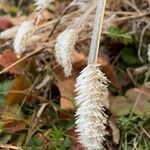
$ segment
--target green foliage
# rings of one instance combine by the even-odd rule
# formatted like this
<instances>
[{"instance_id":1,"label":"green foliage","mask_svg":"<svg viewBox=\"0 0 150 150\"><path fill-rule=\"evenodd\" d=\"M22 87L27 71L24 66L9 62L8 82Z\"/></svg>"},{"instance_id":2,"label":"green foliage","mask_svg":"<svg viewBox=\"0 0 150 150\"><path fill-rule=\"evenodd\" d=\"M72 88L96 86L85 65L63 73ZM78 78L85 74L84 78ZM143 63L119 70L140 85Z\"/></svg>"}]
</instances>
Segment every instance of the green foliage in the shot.
<instances>
[{"instance_id":1,"label":"green foliage","mask_svg":"<svg viewBox=\"0 0 150 150\"><path fill-rule=\"evenodd\" d=\"M38 139L34 137L32 138L31 139L28 144L26 148L24 149L27 150L42 150L42 141L41 141Z\"/></svg>"},{"instance_id":2,"label":"green foliage","mask_svg":"<svg viewBox=\"0 0 150 150\"><path fill-rule=\"evenodd\" d=\"M0 143L2 144L6 144L11 140L12 136L13 135L7 134L3 135L5 136L0 136Z\"/></svg>"},{"instance_id":3,"label":"green foliage","mask_svg":"<svg viewBox=\"0 0 150 150\"><path fill-rule=\"evenodd\" d=\"M145 118L140 118L139 116L132 114L134 115L130 115L122 116L118 119L118 127L120 128L121 132L121 143L122 149L132 150L134 146L135 142L134 144L135 140L137 144L137 149L140 150L148 150L148 147L150 147L150 142L146 136L147 135L144 135L141 131L141 126L144 126L145 122L146 124L148 123L149 125L149 122L146 121L150 120L147 118L143 119Z\"/></svg>"},{"instance_id":4,"label":"green foliage","mask_svg":"<svg viewBox=\"0 0 150 150\"><path fill-rule=\"evenodd\" d=\"M5 80L7 81L0 82L0 107L3 107L4 105L4 99L8 92L11 87L12 83L12 81L10 80Z\"/></svg>"},{"instance_id":5,"label":"green foliage","mask_svg":"<svg viewBox=\"0 0 150 150\"><path fill-rule=\"evenodd\" d=\"M63 146L65 148L69 148L71 145L72 144L69 138L67 136L64 141Z\"/></svg>"},{"instance_id":6,"label":"green foliage","mask_svg":"<svg viewBox=\"0 0 150 150\"><path fill-rule=\"evenodd\" d=\"M3 131L4 123L1 121L0 122L0 135Z\"/></svg>"},{"instance_id":7,"label":"green foliage","mask_svg":"<svg viewBox=\"0 0 150 150\"><path fill-rule=\"evenodd\" d=\"M126 47L121 50L123 51L121 57L121 58L123 61L125 63L129 65L133 65L139 63L139 61L136 53L134 49L130 47Z\"/></svg>"},{"instance_id":8,"label":"green foliage","mask_svg":"<svg viewBox=\"0 0 150 150\"><path fill-rule=\"evenodd\" d=\"M60 150L58 149L65 150L70 147L71 143L70 139L67 137L65 137L65 133L62 128L59 128L53 127L50 135L51 140L52 144L51 150L58 150L56 149Z\"/></svg>"},{"instance_id":9,"label":"green foliage","mask_svg":"<svg viewBox=\"0 0 150 150\"><path fill-rule=\"evenodd\" d=\"M119 125L120 128L124 130L123 131L124 133L129 132L133 133L134 130L137 129L137 128L142 121L143 120L139 117L135 115L130 118L129 118L128 114L127 116L122 116L118 119Z\"/></svg>"},{"instance_id":10,"label":"green foliage","mask_svg":"<svg viewBox=\"0 0 150 150\"><path fill-rule=\"evenodd\" d=\"M9 10L9 14L14 17L17 15L18 8L14 6L11 6Z\"/></svg>"},{"instance_id":11,"label":"green foliage","mask_svg":"<svg viewBox=\"0 0 150 150\"><path fill-rule=\"evenodd\" d=\"M51 135L51 137L55 143L60 143L61 139L63 138L64 132L61 127L60 129L59 127L59 129L55 127L53 127L52 131L50 137Z\"/></svg>"},{"instance_id":12,"label":"green foliage","mask_svg":"<svg viewBox=\"0 0 150 150\"><path fill-rule=\"evenodd\" d=\"M127 33L126 32L124 29L120 29L116 26L112 26L110 27L109 27L108 31L108 35L112 40L119 41L126 45L128 44L132 44L133 43L133 39L131 35Z\"/></svg>"}]
</instances>

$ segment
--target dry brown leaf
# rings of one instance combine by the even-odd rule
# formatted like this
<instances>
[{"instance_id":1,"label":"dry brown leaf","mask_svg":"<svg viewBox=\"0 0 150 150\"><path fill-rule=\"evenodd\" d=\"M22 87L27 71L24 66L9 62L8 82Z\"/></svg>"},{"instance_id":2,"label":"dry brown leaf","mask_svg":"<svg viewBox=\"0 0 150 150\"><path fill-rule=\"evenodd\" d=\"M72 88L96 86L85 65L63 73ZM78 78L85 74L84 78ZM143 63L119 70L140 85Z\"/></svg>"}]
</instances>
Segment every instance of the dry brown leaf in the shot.
<instances>
[{"instance_id":1,"label":"dry brown leaf","mask_svg":"<svg viewBox=\"0 0 150 150\"><path fill-rule=\"evenodd\" d=\"M15 121L15 122L6 123L4 126L4 132L13 134L20 131L24 130L26 126L24 122L19 121Z\"/></svg>"},{"instance_id":2,"label":"dry brown leaf","mask_svg":"<svg viewBox=\"0 0 150 150\"><path fill-rule=\"evenodd\" d=\"M145 114L149 115L150 113L150 89L146 88L132 88L134 89L130 89L126 92L125 96L110 96L109 98L110 104L110 108L113 113L118 116L123 115L125 115L131 112L131 111L136 114L140 116L147 115Z\"/></svg>"},{"instance_id":3,"label":"dry brown leaf","mask_svg":"<svg viewBox=\"0 0 150 150\"><path fill-rule=\"evenodd\" d=\"M120 90L121 88L121 86L118 78L116 74L116 72L113 66L110 64L109 59L105 53L100 53L98 59L98 63L100 63L103 71L106 75L111 83L116 89Z\"/></svg>"},{"instance_id":4,"label":"dry brown leaf","mask_svg":"<svg viewBox=\"0 0 150 150\"><path fill-rule=\"evenodd\" d=\"M125 115L129 113L131 109L132 105L132 104L126 97L122 96L114 96L110 95L109 98L110 108L112 113L118 116Z\"/></svg>"},{"instance_id":5,"label":"dry brown leaf","mask_svg":"<svg viewBox=\"0 0 150 150\"><path fill-rule=\"evenodd\" d=\"M112 10L117 10L117 11L121 9L122 5L122 0L116 0L114 3L114 0L108 0L107 3L106 8Z\"/></svg>"},{"instance_id":6,"label":"dry brown leaf","mask_svg":"<svg viewBox=\"0 0 150 150\"><path fill-rule=\"evenodd\" d=\"M28 77L24 75L21 75L15 79L9 92L8 95L7 95L5 100L6 104L11 105L16 104L20 104L23 100L25 98L26 94L13 92L14 91L22 91L26 90L32 85L31 81Z\"/></svg>"},{"instance_id":7,"label":"dry brown leaf","mask_svg":"<svg viewBox=\"0 0 150 150\"><path fill-rule=\"evenodd\" d=\"M146 96L146 100L149 100L150 98L150 88L145 88L147 87L143 88L135 88L134 91L137 92L138 92L143 95Z\"/></svg>"},{"instance_id":8,"label":"dry brown leaf","mask_svg":"<svg viewBox=\"0 0 150 150\"><path fill-rule=\"evenodd\" d=\"M0 65L4 67L5 68L9 66L18 60L17 59L17 58L15 53L10 49L6 49L1 55L0 53ZM10 69L9 71L14 74L22 74L23 71L26 63L24 62L26 61L22 62L15 66Z\"/></svg>"},{"instance_id":9,"label":"dry brown leaf","mask_svg":"<svg viewBox=\"0 0 150 150\"><path fill-rule=\"evenodd\" d=\"M3 30L10 28L13 26L14 26L14 25L10 19L5 17L0 17L0 31Z\"/></svg>"},{"instance_id":10,"label":"dry brown leaf","mask_svg":"<svg viewBox=\"0 0 150 150\"><path fill-rule=\"evenodd\" d=\"M60 103L62 111L63 110L67 110L74 109L74 106L72 102L70 102L72 101L66 98L62 97L61 98Z\"/></svg>"},{"instance_id":11,"label":"dry brown leaf","mask_svg":"<svg viewBox=\"0 0 150 150\"><path fill-rule=\"evenodd\" d=\"M134 88L129 90L128 90L125 95L127 96L130 101L131 99L131 101L134 106L135 103L135 106L133 110L134 113L139 115L150 114L150 96L149 92L150 94L150 89L146 88Z\"/></svg>"}]
</instances>

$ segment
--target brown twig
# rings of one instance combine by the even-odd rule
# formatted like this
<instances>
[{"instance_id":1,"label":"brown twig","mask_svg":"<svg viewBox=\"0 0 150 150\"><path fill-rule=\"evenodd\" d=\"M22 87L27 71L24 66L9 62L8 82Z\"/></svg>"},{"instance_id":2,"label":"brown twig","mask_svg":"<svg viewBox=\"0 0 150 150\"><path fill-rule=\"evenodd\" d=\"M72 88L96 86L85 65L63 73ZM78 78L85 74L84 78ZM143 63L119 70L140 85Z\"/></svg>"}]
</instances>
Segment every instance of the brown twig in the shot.
<instances>
[{"instance_id":1,"label":"brown twig","mask_svg":"<svg viewBox=\"0 0 150 150\"><path fill-rule=\"evenodd\" d=\"M146 12L144 13L138 14L130 16L122 17L115 20L113 21L115 22L119 22L132 19L139 18L141 17L150 15L150 12Z\"/></svg>"},{"instance_id":2,"label":"brown twig","mask_svg":"<svg viewBox=\"0 0 150 150\"><path fill-rule=\"evenodd\" d=\"M8 150L12 149L10 150L24 150L20 147L8 144L0 144L0 148L2 148L4 150L4 149Z\"/></svg>"}]
</instances>

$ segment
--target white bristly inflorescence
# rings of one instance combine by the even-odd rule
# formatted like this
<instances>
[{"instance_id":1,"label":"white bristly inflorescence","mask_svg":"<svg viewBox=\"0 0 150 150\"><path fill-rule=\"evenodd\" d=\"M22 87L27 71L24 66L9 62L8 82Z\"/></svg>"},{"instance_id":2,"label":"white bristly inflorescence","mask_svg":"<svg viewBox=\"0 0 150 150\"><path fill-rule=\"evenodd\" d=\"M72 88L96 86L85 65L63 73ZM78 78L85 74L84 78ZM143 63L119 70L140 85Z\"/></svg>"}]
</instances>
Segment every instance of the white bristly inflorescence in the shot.
<instances>
[{"instance_id":1,"label":"white bristly inflorescence","mask_svg":"<svg viewBox=\"0 0 150 150\"><path fill-rule=\"evenodd\" d=\"M14 46L14 50L18 58L20 58L22 54L22 53L26 51L26 43L29 38L32 37L33 33L34 34L35 29L34 25L30 22L28 21L24 21L20 26L16 34L13 45Z\"/></svg>"},{"instance_id":2,"label":"white bristly inflorescence","mask_svg":"<svg viewBox=\"0 0 150 150\"><path fill-rule=\"evenodd\" d=\"M37 11L46 9L53 1L54 3L54 0L37 0L35 5L38 7L36 9Z\"/></svg>"},{"instance_id":3,"label":"white bristly inflorescence","mask_svg":"<svg viewBox=\"0 0 150 150\"><path fill-rule=\"evenodd\" d=\"M147 53L149 63L150 61L150 45L149 43Z\"/></svg>"},{"instance_id":4,"label":"white bristly inflorescence","mask_svg":"<svg viewBox=\"0 0 150 150\"><path fill-rule=\"evenodd\" d=\"M14 26L16 27L13 27L3 31L3 32L0 33L0 39L9 39L14 38L15 35L18 29L18 26Z\"/></svg>"},{"instance_id":5,"label":"white bristly inflorescence","mask_svg":"<svg viewBox=\"0 0 150 150\"><path fill-rule=\"evenodd\" d=\"M104 106L105 100L107 100L108 91L107 86L108 88L108 81L105 75L99 68L99 64L89 64L88 66L83 69L76 82L76 89L77 95L75 99L76 103L78 107L76 114L76 121L75 121L77 129L76 130L79 135L78 139L80 143L82 143L84 147L88 150L98 150L103 147L102 146L103 141L105 140L104 137L107 134L105 125L107 124L107 115L105 114L105 110Z\"/></svg>"},{"instance_id":6,"label":"white bristly inflorescence","mask_svg":"<svg viewBox=\"0 0 150 150\"><path fill-rule=\"evenodd\" d=\"M67 29L65 30L57 36L55 47L56 53L56 58L58 63L63 67L66 78L67 77L71 75L72 67L73 58L72 57L74 49L75 44L78 39L78 34L75 29Z\"/></svg>"}]
</instances>

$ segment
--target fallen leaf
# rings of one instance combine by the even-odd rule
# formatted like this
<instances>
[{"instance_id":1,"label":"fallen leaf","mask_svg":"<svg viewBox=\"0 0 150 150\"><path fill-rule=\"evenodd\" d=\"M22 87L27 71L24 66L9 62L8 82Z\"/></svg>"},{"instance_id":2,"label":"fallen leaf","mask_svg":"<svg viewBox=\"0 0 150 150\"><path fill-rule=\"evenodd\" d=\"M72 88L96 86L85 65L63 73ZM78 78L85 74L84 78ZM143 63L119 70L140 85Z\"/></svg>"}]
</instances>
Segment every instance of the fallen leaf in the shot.
<instances>
[{"instance_id":1,"label":"fallen leaf","mask_svg":"<svg viewBox=\"0 0 150 150\"><path fill-rule=\"evenodd\" d=\"M121 88L120 82L116 74L115 67L114 69L113 65L110 64L109 59L105 53L100 53L98 59L98 63L100 63L102 68L102 70L106 75L111 84L117 89L120 90Z\"/></svg>"},{"instance_id":2,"label":"fallen leaf","mask_svg":"<svg viewBox=\"0 0 150 150\"><path fill-rule=\"evenodd\" d=\"M62 110L63 110L65 111L60 111L59 115L61 119L68 119L73 117L74 115L75 106L71 100L64 97L61 97L60 102L60 106Z\"/></svg>"},{"instance_id":3,"label":"fallen leaf","mask_svg":"<svg viewBox=\"0 0 150 150\"><path fill-rule=\"evenodd\" d=\"M24 122L19 121L15 121L15 122L6 123L4 126L4 132L13 134L20 131L24 130L26 126Z\"/></svg>"},{"instance_id":4,"label":"fallen leaf","mask_svg":"<svg viewBox=\"0 0 150 150\"><path fill-rule=\"evenodd\" d=\"M10 28L13 26L14 26L14 25L11 20L5 17L0 17L0 31Z\"/></svg>"},{"instance_id":5,"label":"fallen leaf","mask_svg":"<svg viewBox=\"0 0 150 150\"><path fill-rule=\"evenodd\" d=\"M5 108L0 109L0 113L1 121L5 122L6 123L10 123L16 121L22 121L23 117L23 115L21 111L20 112L20 107L17 103L17 105L9 106L10 105L5 106Z\"/></svg>"},{"instance_id":6,"label":"fallen leaf","mask_svg":"<svg viewBox=\"0 0 150 150\"><path fill-rule=\"evenodd\" d=\"M134 91L139 93L145 96L146 96L146 100L149 100L150 98L150 88L143 87L145 88L135 88Z\"/></svg>"},{"instance_id":7,"label":"fallen leaf","mask_svg":"<svg viewBox=\"0 0 150 150\"><path fill-rule=\"evenodd\" d=\"M115 1L115 4L113 0L109 0L108 2L107 0L107 4L106 7L111 10L120 10L122 6L122 1L120 0Z\"/></svg>"},{"instance_id":8,"label":"fallen leaf","mask_svg":"<svg viewBox=\"0 0 150 150\"><path fill-rule=\"evenodd\" d=\"M62 111L63 110L67 110L74 109L74 106L71 100L67 99L68 98L61 97L60 103Z\"/></svg>"},{"instance_id":9,"label":"fallen leaf","mask_svg":"<svg viewBox=\"0 0 150 150\"><path fill-rule=\"evenodd\" d=\"M147 114L148 116L150 113L150 89L148 88L135 88L128 90L125 95L127 96L130 101L131 99L132 104L133 102L134 108L132 108L134 113L138 115L142 116Z\"/></svg>"},{"instance_id":10,"label":"fallen leaf","mask_svg":"<svg viewBox=\"0 0 150 150\"><path fill-rule=\"evenodd\" d=\"M110 95L109 97L110 107L111 112L115 115L119 116L128 114L130 112L132 105L133 104L129 101L131 100L129 100L124 96L114 96Z\"/></svg>"},{"instance_id":11,"label":"fallen leaf","mask_svg":"<svg viewBox=\"0 0 150 150\"><path fill-rule=\"evenodd\" d=\"M12 91L23 91L28 89L32 84L31 80L26 76L24 75L20 75L20 76L16 78L13 82L12 86L8 94L9 95L7 95L5 100L6 104L10 105L17 104L21 104L21 103L25 97L26 95L27 94L19 93L15 93Z\"/></svg>"},{"instance_id":12,"label":"fallen leaf","mask_svg":"<svg viewBox=\"0 0 150 150\"><path fill-rule=\"evenodd\" d=\"M133 89L129 89L125 94L125 96L109 96L110 108L113 114L114 114L118 116L129 114L131 111L136 114L140 116L149 115L150 113L150 89L146 88L131 88Z\"/></svg>"},{"instance_id":13,"label":"fallen leaf","mask_svg":"<svg viewBox=\"0 0 150 150\"><path fill-rule=\"evenodd\" d=\"M0 65L4 67L5 68L11 65L17 61L17 58L15 53L10 49L6 49L1 55L0 53ZM23 71L26 64L24 60L23 62L19 63L20 64L13 66L15 67L10 68L10 70L9 71L14 74L22 74Z\"/></svg>"}]
</instances>

